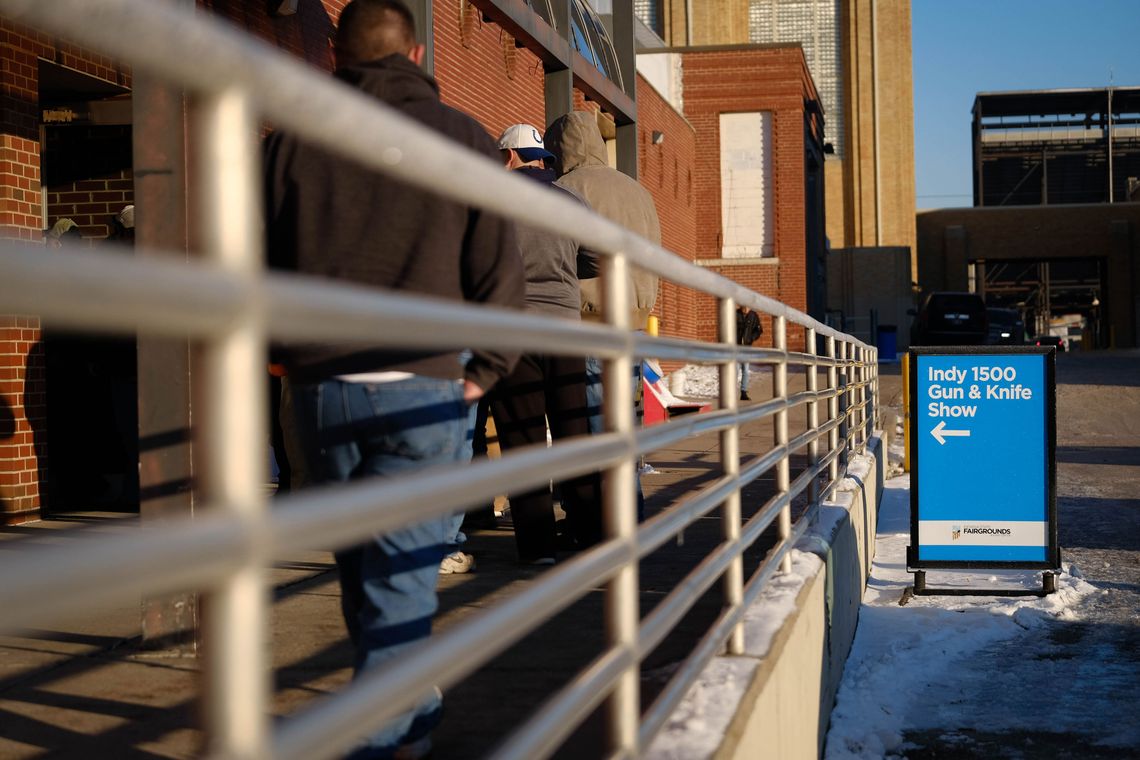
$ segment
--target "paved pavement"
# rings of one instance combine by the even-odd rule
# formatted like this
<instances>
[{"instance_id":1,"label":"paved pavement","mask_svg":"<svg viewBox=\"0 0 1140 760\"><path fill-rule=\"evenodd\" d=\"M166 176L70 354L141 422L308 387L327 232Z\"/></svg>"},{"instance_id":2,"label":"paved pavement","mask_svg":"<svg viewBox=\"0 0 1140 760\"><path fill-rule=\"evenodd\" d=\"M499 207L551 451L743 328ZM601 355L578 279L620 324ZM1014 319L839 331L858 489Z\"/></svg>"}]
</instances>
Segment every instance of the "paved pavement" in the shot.
<instances>
[{"instance_id":1,"label":"paved pavement","mask_svg":"<svg viewBox=\"0 0 1140 760\"><path fill-rule=\"evenodd\" d=\"M52 628L0 639L0 760L40 757L125 758L193 757L199 750L195 696L200 682L196 660L140 648L139 607L133 604L66 621ZM602 593L597 589L447 692L445 722L435 734L435 758L471 758L485 754L529 713L597 655L603 642ZM279 563L272 572L274 594L272 649L275 672L274 714L287 716L318 696L336 691L350 679L351 652L344 638L335 573L329 553L315 550ZM471 531L469 547L479 560L477 573L441 577L438 630L462 624L471 614L531 584L541 571L517 566L512 531L505 528ZM691 439L647 457L657 473L642 477L651 515L719 475L716 434ZM671 542L644 560L641 575L642 613L651 609L718 543L720 520L715 512L686 531L682 542ZM643 696L648 704L720 610L720 593L716 586L699 600L679 627L644 661ZM0 551L35 551L39 545L75 540L76 533L133 530L135 517L103 513L79 513L58 519L0 530ZM601 721L596 715L561 749L560 758L592 757L601 755ZM741 432L743 461L767 451L773 437L771 420L751 424ZM770 476L751 485L744 493L744 515L753 514L775 490ZM754 569L775 538L769 532L746 557L746 573ZM771 374L760 372L753 375L753 399L770 398ZM792 437L805 429L802 409L789 419ZM793 479L805 464L801 455L792 461ZM792 390L804 387L803 376L792 375Z\"/></svg>"}]
</instances>

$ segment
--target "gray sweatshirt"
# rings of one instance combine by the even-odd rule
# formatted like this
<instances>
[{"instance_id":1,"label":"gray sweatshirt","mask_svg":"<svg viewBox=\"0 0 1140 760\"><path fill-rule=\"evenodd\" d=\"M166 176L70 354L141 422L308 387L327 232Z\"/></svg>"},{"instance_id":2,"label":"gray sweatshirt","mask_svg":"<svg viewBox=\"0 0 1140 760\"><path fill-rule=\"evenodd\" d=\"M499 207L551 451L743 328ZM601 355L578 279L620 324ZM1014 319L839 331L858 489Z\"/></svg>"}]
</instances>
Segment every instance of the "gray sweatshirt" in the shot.
<instances>
[{"instance_id":1,"label":"gray sweatshirt","mask_svg":"<svg viewBox=\"0 0 1140 760\"><path fill-rule=\"evenodd\" d=\"M519 223L516 228L519 247L525 270L525 294L526 310L577 320L580 314L579 278L597 277L596 254L582 248L577 241ZM556 176L552 170L523 166L516 171L558 192L563 193L584 204L573 192L553 184Z\"/></svg>"}]
</instances>

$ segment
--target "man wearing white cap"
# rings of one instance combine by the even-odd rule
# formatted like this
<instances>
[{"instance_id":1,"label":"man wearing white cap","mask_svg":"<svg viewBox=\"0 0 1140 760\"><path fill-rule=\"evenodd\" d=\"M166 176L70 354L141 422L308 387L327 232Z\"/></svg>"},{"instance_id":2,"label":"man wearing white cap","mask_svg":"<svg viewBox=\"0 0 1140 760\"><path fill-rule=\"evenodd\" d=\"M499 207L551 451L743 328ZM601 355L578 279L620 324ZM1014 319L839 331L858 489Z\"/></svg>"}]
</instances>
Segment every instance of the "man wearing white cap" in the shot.
<instances>
[{"instance_id":1,"label":"man wearing white cap","mask_svg":"<svg viewBox=\"0 0 1140 760\"><path fill-rule=\"evenodd\" d=\"M133 245L135 238L134 204L131 204L124 207L112 220L112 230L109 239L122 241Z\"/></svg>"},{"instance_id":2,"label":"man wearing white cap","mask_svg":"<svg viewBox=\"0 0 1140 760\"><path fill-rule=\"evenodd\" d=\"M545 442L547 422L554 441L587 433L585 358L524 353L512 373L500 383L491 400L500 445L506 450ZM580 319L579 277L597 277L596 255L581 248L577 241L519 223L517 233L526 276L526 309L531 312L575 320ZM544 487L525 494L511 496L511 509L520 560L525 564L546 565L554 563L556 544L554 513L550 488ZM557 175L543 164L550 156L536 127L529 124L516 124L505 130L497 143L507 168L582 203L576 195L554 184ZM600 477L595 473L560 484L571 537L582 547L598 542L601 532Z\"/></svg>"}]
</instances>

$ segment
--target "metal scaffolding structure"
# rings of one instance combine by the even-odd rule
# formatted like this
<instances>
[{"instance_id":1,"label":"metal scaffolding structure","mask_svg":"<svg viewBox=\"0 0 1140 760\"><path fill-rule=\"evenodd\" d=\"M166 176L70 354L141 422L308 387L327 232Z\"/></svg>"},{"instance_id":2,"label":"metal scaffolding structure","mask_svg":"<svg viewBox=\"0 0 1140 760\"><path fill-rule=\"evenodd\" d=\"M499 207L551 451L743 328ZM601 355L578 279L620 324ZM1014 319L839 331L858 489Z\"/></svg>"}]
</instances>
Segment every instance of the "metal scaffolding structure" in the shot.
<instances>
[{"instance_id":1,"label":"metal scaffolding structure","mask_svg":"<svg viewBox=\"0 0 1140 760\"><path fill-rule=\"evenodd\" d=\"M972 111L974 206L1035 205L1120 202L1129 198L1130 181L1140 176L1140 87L1098 88L1092 89L1052 90L977 94Z\"/></svg>"}]
</instances>

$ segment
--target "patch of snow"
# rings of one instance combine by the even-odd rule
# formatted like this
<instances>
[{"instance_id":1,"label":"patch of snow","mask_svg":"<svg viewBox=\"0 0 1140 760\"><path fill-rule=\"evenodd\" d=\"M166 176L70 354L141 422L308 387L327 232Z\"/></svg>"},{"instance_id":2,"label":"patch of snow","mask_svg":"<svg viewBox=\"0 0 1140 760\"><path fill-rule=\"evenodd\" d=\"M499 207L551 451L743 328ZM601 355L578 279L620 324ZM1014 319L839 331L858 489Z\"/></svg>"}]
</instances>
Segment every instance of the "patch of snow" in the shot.
<instances>
[{"instance_id":1,"label":"patch of snow","mask_svg":"<svg viewBox=\"0 0 1140 760\"><path fill-rule=\"evenodd\" d=\"M686 760L709 757L716 751L759 664L759 660L749 657L717 657L704 669L698 682L693 686L652 743L644 757L654 760Z\"/></svg>"},{"instance_id":2,"label":"patch of snow","mask_svg":"<svg viewBox=\"0 0 1140 760\"><path fill-rule=\"evenodd\" d=\"M795 611L795 602L806 581L818 573L823 564L822 560L814 554L792 548L790 553L792 560L792 572L776 574L770 579L758 596L757 601L744 613L744 650L747 655L761 658L767 655L776 634L784 623Z\"/></svg>"},{"instance_id":3,"label":"patch of snow","mask_svg":"<svg viewBox=\"0 0 1140 760\"><path fill-rule=\"evenodd\" d=\"M685 380L683 396L689 398L719 398L719 373L720 369L718 365L704 365L688 364L683 369Z\"/></svg>"},{"instance_id":4,"label":"patch of snow","mask_svg":"<svg viewBox=\"0 0 1140 760\"><path fill-rule=\"evenodd\" d=\"M743 616L745 646L743 656L718 656L707 666L645 753L645 757L654 760L688 760L711 757L718 748L762 658L768 653L775 635L795 609L795 602L805 582L820 571L823 562L813 554L793 549L790 553L793 567L789 573L773 576Z\"/></svg>"},{"instance_id":5,"label":"patch of snow","mask_svg":"<svg viewBox=\"0 0 1140 760\"><path fill-rule=\"evenodd\" d=\"M909 475L888 481L880 508L874 565L860 612L858 629L832 714L826 753L828 760L885 758L905 751L903 736L907 730L948 727L990 729L1003 726L1031 727L1040 722L1039 716L1007 714L990 702L978 709L978 686L995 677L992 651L1026 632L1060 621L1075 620L1074 604L1097 590L1081 578L1079 570L1066 566L1057 577L1057 593L1044 597L917 596L901 607L899 601L914 579L906 570L906 548L909 543ZM1040 588L1040 574L1029 571L990 570L969 572L927 571L927 586L933 588ZM1040 673L1042 693L1055 692L1058 683L1047 662L1029 662L1029 652L1016 653ZM1064 730L1063 726L1051 721L1048 730Z\"/></svg>"}]
</instances>

